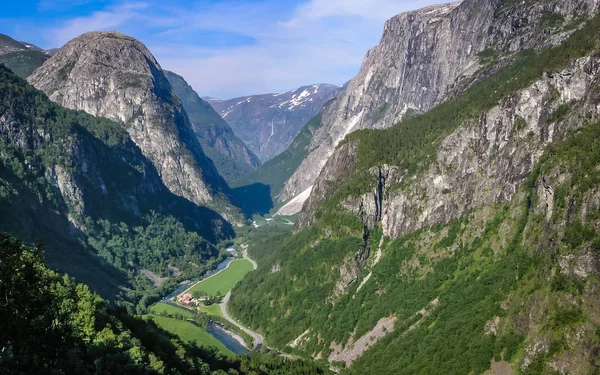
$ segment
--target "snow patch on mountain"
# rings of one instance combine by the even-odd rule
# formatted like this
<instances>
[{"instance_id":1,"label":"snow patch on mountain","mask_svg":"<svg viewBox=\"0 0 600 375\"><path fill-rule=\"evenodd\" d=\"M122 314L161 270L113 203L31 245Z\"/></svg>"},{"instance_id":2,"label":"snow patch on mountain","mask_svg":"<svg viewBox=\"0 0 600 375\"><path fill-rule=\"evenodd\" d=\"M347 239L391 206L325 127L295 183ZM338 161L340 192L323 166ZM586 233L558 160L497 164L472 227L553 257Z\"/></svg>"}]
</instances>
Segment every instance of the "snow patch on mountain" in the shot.
<instances>
[{"instance_id":1,"label":"snow patch on mountain","mask_svg":"<svg viewBox=\"0 0 600 375\"><path fill-rule=\"evenodd\" d=\"M277 215L287 216L296 214L301 210L304 203L309 197L311 193L313 186L311 186L294 198L285 205L278 210L276 214Z\"/></svg>"}]
</instances>

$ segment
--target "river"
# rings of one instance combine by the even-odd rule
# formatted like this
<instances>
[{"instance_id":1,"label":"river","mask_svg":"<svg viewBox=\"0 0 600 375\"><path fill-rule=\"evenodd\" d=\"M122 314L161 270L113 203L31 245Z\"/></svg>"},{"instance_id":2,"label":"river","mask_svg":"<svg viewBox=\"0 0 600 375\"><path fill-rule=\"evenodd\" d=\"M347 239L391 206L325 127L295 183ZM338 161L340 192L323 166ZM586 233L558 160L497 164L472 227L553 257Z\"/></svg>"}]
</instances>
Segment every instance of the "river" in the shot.
<instances>
[{"instance_id":1,"label":"river","mask_svg":"<svg viewBox=\"0 0 600 375\"><path fill-rule=\"evenodd\" d=\"M174 298L189 288L196 283L209 277L210 277L226 268L230 262L231 262L237 258L238 251L232 248L228 248L227 250L232 256L227 258L223 261L212 271L204 275L199 279L188 280L181 282L179 286L172 292L163 298L166 300L170 300Z\"/></svg>"},{"instance_id":2,"label":"river","mask_svg":"<svg viewBox=\"0 0 600 375\"><path fill-rule=\"evenodd\" d=\"M219 324L211 322L208 327L208 332L219 341L228 349L237 354L247 354L251 351L238 340L240 336L226 329ZM187 280L181 283L175 290L165 297L164 296L163 301L173 304L172 300L199 281L206 279L225 269L232 261L237 259L238 252L233 248L228 248L227 251L232 255L223 261L212 271L202 276L202 278L198 279Z\"/></svg>"},{"instance_id":3,"label":"river","mask_svg":"<svg viewBox=\"0 0 600 375\"><path fill-rule=\"evenodd\" d=\"M222 343L226 348L239 355L247 354L251 351L243 345L233 336L231 332L225 329L220 325L216 323L210 322L208 328L208 332L214 337Z\"/></svg>"}]
</instances>

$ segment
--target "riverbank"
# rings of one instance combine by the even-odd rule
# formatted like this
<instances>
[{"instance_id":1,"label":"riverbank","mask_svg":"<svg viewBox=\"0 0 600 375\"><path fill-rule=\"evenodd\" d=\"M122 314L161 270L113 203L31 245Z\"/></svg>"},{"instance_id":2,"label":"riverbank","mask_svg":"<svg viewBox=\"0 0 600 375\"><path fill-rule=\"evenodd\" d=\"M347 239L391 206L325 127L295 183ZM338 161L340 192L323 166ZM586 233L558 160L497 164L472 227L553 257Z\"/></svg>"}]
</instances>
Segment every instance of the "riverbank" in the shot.
<instances>
[{"instance_id":1,"label":"riverbank","mask_svg":"<svg viewBox=\"0 0 600 375\"><path fill-rule=\"evenodd\" d=\"M214 296L218 294L229 294L234 285L249 272L257 268L257 264L243 252L243 259L230 257L218 265L215 270L206 275L199 280L191 280L184 282L173 292L151 307L151 311L155 313L165 312L189 317L198 313L194 308L182 306L176 302L181 295L198 291ZM223 313L221 304L207 306L200 306L200 311L208 315L210 319L207 331L203 331L205 335L190 335L195 332L190 328L190 332L183 333L182 325L194 325L189 321L181 320L176 325L169 321L159 319L166 329L187 340L193 339L199 344L209 345L214 344L215 340L220 343L219 347L236 354L247 354L253 350L262 346L262 337L258 338L247 329ZM228 249L232 256L237 256L238 252L234 248Z\"/></svg>"},{"instance_id":2,"label":"riverbank","mask_svg":"<svg viewBox=\"0 0 600 375\"><path fill-rule=\"evenodd\" d=\"M220 304L221 312L225 319L249 335L253 338L254 345L251 352L255 352L261 349L264 343L264 339L263 336L255 332L244 326L235 320L228 314L227 309L227 303L229 302L231 295L231 291L230 289ZM257 263L249 257L247 250L249 245L241 245L242 251L242 256L252 264L254 270L256 270L258 267Z\"/></svg>"}]
</instances>

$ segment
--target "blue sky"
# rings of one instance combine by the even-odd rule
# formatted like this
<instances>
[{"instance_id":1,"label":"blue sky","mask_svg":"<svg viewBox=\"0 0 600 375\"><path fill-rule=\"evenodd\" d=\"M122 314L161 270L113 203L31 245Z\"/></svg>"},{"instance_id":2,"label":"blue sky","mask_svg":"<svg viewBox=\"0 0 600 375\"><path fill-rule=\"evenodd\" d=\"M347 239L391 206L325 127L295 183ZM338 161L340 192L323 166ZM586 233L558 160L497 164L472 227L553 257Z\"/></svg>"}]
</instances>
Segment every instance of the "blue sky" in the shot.
<instances>
[{"instance_id":1,"label":"blue sky","mask_svg":"<svg viewBox=\"0 0 600 375\"><path fill-rule=\"evenodd\" d=\"M193 1L175 0L164 1L120 0L12 0L5 3L0 18L0 32L45 48L58 47L84 32L95 30L118 30L140 40L147 45L164 68L183 75L199 94L224 98L252 94L287 91L302 85L317 83L343 84L357 73L366 52L379 42L385 20L401 12L444 1L426 0L202 0Z\"/></svg>"}]
</instances>

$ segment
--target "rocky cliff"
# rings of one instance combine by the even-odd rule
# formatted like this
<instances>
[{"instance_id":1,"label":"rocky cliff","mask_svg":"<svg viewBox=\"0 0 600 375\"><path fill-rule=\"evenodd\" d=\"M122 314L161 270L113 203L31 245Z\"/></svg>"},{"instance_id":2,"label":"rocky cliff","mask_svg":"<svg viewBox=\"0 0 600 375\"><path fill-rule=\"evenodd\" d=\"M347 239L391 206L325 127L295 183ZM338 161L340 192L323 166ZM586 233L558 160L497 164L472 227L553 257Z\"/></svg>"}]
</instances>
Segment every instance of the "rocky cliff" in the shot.
<instances>
[{"instance_id":1,"label":"rocky cliff","mask_svg":"<svg viewBox=\"0 0 600 375\"><path fill-rule=\"evenodd\" d=\"M204 263L219 254L213 244L233 236L232 226L217 213L171 193L163 183L154 165L131 139L122 124L79 111L68 110L50 101L45 94L35 89L4 67L0 67L0 193L0 230L16 233L27 241L43 241L46 258L51 265L86 283L111 300L127 300L135 303L143 289L151 285L141 277L140 269L170 276L168 266L178 268L177 273L203 271Z\"/></svg>"},{"instance_id":2,"label":"rocky cliff","mask_svg":"<svg viewBox=\"0 0 600 375\"><path fill-rule=\"evenodd\" d=\"M343 136L323 163L293 234L266 250L250 247L250 254L268 254L258 271L238 286L230 302L232 311L243 321L261 329L274 344L346 366L349 374L426 373L462 373L482 374L544 373L587 374L598 372L600 344L598 313L600 233L599 197L600 81L600 16L597 2L571 1L478 2L468 0L452 9L436 7L415 13L426 17L446 9L449 28L479 24L484 28L463 36L495 40L493 51L489 45L476 56L477 69L439 92L430 109L420 108L388 128L357 130ZM369 112L362 108L352 123L360 124ZM370 90L353 100L365 102ZM269 304L253 302L266 294ZM477 17L486 15L490 23L480 23ZM435 28L445 21L427 21ZM470 22L458 21L469 13ZM324 128L329 111L323 110ZM420 69L427 70L426 59Z\"/></svg>"},{"instance_id":3,"label":"rocky cliff","mask_svg":"<svg viewBox=\"0 0 600 375\"><path fill-rule=\"evenodd\" d=\"M598 118L595 85L600 75L600 56L593 54L574 61L561 71L546 74L530 86L504 99L496 106L467 121L441 141L431 166L409 181L402 181L407 172L398 166L386 165L371 168L368 173L371 179L371 192L357 196L348 196L339 206L361 216L368 227L380 222L385 236L395 238L435 224L445 223L471 210L511 200L530 174L548 145L565 138L571 131L584 125L588 121ZM356 173L356 157L358 140L344 144L335 151L318 178L312 193L299 220L301 226L307 226L314 222L314 215L319 205L335 193L334 183L344 179L349 173ZM557 116L558 112L568 110L568 114Z\"/></svg>"},{"instance_id":4,"label":"rocky cliff","mask_svg":"<svg viewBox=\"0 0 600 375\"><path fill-rule=\"evenodd\" d=\"M257 95L224 100L213 98L205 98L223 117L231 126L236 135L245 142L252 151L264 162L269 160L286 150L305 124L319 112L325 103L340 94L344 88L326 84L315 84L317 85L304 86L291 91L277 94L271 94Z\"/></svg>"},{"instance_id":5,"label":"rocky cliff","mask_svg":"<svg viewBox=\"0 0 600 375\"><path fill-rule=\"evenodd\" d=\"M227 186L218 173L213 163L204 153L194 133L187 115L158 63L147 48L139 41L117 32L92 32L81 35L68 43L29 78L29 82L47 94L51 100L71 109L83 110L95 116L105 117L122 123L134 141L151 161L169 190L198 204L206 204L227 191Z\"/></svg>"},{"instance_id":6,"label":"rocky cliff","mask_svg":"<svg viewBox=\"0 0 600 375\"><path fill-rule=\"evenodd\" d=\"M221 176L230 183L246 175L259 166L261 161L254 154L233 132L231 128L209 104L200 98L190 85L180 76L172 72L165 71L166 76L180 100L188 115L194 131L205 153L215 164Z\"/></svg>"},{"instance_id":7,"label":"rocky cliff","mask_svg":"<svg viewBox=\"0 0 600 375\"><path fill-rule=\"evenodd\" d=\"M564 2L560 1L538 2L527 1L517 4L500 1L469 0L464 2L440 5L398 15L386 23L383 36L379 45L367 53L360 72L350 83L347 90L334 101L323 113L323 125L311 141L311 152L288 181L279 199L283 201L289 200L312 186L328 159L347 134L360 129L386 128L408 116L427 111L446 99L455 95L474 81L489 73L486 67L486 57L506 54L530 48L541 49L559 42L569 35L582 19L596 11L598 4L595 0Z\"/></svg>"}]
</instances>

